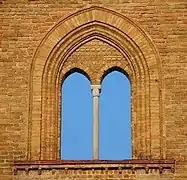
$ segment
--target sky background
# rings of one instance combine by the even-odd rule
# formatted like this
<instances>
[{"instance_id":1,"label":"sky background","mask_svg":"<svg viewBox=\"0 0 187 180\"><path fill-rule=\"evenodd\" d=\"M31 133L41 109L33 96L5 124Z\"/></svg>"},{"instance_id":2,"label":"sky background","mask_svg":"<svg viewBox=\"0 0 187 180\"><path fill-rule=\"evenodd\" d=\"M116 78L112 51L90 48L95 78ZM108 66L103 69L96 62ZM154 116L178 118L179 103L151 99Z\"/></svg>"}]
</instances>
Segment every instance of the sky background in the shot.
<instances>
[{"instance_id":1,"label":"sky background","mask_svg":"<svg viewBox=\"0 0 187 180\"><path fill-rule=\"evenodd\" d=\"M104 79L101 86L101 91L99 105L99 121L100 125L99 134L99 159L104 160L117 160L130 159L132 158L131 135L131 121L130 98L130 83L127 77L121 73L116 71L114 71L107 75ZM92 102L91 85L88 79L83 75L79 73L74 73L67 77L62 86L62 108L61 153L61 159L72 160L89 160L93 159L93 121Z\"/></svg>"}]
</instances>

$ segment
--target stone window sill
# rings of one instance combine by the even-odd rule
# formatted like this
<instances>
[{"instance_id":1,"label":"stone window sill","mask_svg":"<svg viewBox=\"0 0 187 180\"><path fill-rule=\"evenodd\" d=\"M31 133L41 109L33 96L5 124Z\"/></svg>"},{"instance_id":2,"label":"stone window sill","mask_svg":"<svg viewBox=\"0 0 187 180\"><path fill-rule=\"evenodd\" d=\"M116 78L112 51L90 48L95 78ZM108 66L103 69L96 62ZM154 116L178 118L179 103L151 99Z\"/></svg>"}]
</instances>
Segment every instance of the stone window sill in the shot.
<instances>
[{"instance_id":1,"label":"stone window sill","mask_svg":"<svg viewBox=\"0 0 187 180\"><path fill-rule=\"evenodd\" d=\"M174 173L175 169L175 160L44 160L40 161L39 160L35 161L15 161L14 164L14 174L16 175L19 171L23 171L27 174L31 171L38 171L39 176L43 171L48 170L54 172L57 170L93 170L91 171L98 170L102 170L106 171L113 170L118 170L119 172L125 170L129 170L133 172L131 173L134 173L139 170L144 170L146 174L147 173L149 173L151 169L152 170L157 170L160 174L167 170L168 171L170 171L170 173Z\"/></svg>"}]
</instances>

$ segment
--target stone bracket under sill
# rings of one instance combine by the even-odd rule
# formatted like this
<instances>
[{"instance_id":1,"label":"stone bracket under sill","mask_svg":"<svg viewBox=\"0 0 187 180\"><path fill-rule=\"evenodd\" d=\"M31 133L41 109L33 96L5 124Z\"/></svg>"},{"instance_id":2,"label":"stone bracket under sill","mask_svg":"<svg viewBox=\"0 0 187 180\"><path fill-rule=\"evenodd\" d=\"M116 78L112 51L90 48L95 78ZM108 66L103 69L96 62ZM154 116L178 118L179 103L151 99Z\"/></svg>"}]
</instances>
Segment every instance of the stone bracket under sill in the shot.
<instances>
[{"instance_id":1,"label":"stone bracket under sill","mask_svg":"<svg viewBox=\"0 0 187 180\"><path fill-rule=\"evenodd\" d=\"M158 170L161 175L165 170L169 170L172 173L176 172L175 171L175 160L41 160L31 161L25 160L27 161L15 161L13 166L14 172L15 176L16 175L18 171L25 171L26 174L29 174L29 171L37 171L40 176L42 172L46 170L50 171L54 174L56 170L93 170L91 171L98 170L102 170L106 171L113 170L119 170L119 174L123 170L131 170L133 174L134 173L138 170L145 170L145 173L148 174L150 170L154 170L152 169Z\"/></svg>"}]
</instances>

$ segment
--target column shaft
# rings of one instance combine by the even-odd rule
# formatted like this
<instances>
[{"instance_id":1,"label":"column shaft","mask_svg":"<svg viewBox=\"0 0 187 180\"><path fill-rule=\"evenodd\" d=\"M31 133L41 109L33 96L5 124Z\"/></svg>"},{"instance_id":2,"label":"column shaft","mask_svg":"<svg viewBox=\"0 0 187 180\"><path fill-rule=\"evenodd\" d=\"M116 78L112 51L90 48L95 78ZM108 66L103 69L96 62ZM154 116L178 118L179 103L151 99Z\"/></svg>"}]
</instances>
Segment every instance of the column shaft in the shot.
<instances>
[{"instance_id":1,"label":"column shaft","mask_svg":"<svg viewBox=\"0 0 187 180\"><path fill-rule=\"evenodd\" d=\"M92 85L91 88L92 88L93 100L93 158L94 160L98 160L99 158L99 97L101 86L99 85Z\"/></svg>"},{"instance_id":2,"label":"column shaft","mask_svg":"<svg viewBox=\"0 0 187 180\"><path fill-rule=\"evenodd\" d=\"M98 104L99 99L96 95L93 99L93 108L94 112L93 117L94 121L93 122L93 133L94 131L93 140L93 155L95 160L99 159L99 102Z\"/></svg>"}]
</instances>

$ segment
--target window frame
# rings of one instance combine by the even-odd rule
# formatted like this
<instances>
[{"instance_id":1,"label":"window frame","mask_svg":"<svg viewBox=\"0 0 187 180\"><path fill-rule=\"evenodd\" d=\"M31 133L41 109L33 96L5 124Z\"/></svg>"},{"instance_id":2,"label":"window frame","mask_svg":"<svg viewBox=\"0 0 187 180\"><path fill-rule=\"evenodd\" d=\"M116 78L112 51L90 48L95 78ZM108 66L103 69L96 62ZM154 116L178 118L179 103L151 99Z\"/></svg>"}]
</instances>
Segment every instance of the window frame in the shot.
<instances>
[{"instance_id":1,"label":"window frame","mask_svg":"<svg viewBox=\"0 0 187 180\"><path fill-rule=\"evenodd\" d=\"M72 52L83 44L94 38L104 41L114 47L126 58L127 64L120 64L119 67L128 73L132 88L132 134L133 158L140 159L165 158L165 130L162 109L162 80L162 75L159 56L155 47L151 40L142 29L133 22L122 15L107 9L97 7L93 7L78 12L71 15L59 22L44 38L34 56L31 68L29 100L28 142L28 159L55 160L60 158L60 131L61 83L67 72L76 67L75 64L64 66ZM96 78L97 83L91 78L92 84L97 84L102 78L104 72L113 67L114 64L107 63L101 70ZM87 74L87 68L83 69ZM79 23L75 22L78 17ZM115 22L111 19L118 19ZM79 18L80 16L85 18ZM106 17L104 20L102 17Z\"/></svg>"}]
</instances>

